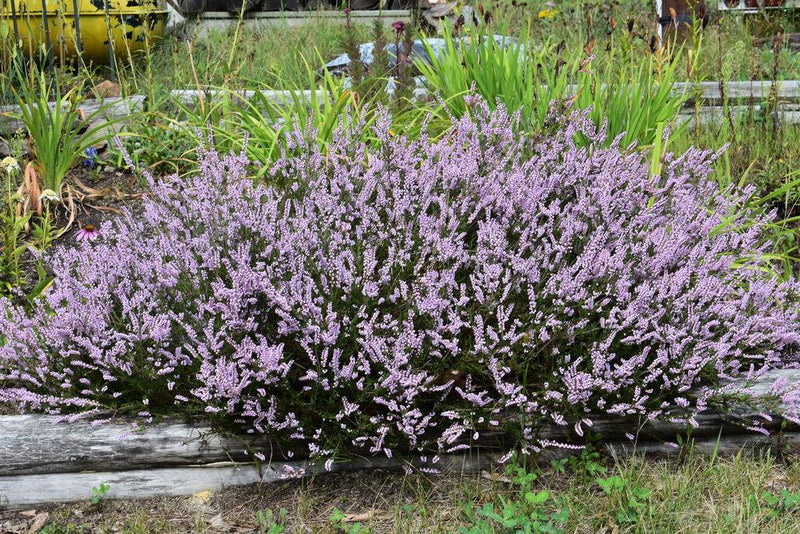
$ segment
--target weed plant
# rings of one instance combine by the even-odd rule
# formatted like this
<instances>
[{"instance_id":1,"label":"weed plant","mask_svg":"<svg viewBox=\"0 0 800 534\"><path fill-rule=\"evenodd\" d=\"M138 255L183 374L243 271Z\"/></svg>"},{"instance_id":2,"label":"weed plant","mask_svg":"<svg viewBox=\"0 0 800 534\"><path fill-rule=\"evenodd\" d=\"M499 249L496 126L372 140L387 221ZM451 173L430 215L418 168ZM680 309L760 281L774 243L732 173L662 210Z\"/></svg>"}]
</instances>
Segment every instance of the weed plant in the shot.
<instances>
[{"instance_id":1,"label":"weed plant","mask_svg":"<svg viewBox=\"0 0 800 534\"><path fill-rule=\"evenodd\" d=\"M30 218L30 213L22 213L19 208L22 200L17 191L21 176L21 169L17 160L10 156L0 161L0 171L3 189L0 198L0 229L2 229L2 245L0 263L0 294L9 295L21 284L23 278L20 263L22 254L27 246L24 240L24 232Z\"/></svg>"}]
</instances>

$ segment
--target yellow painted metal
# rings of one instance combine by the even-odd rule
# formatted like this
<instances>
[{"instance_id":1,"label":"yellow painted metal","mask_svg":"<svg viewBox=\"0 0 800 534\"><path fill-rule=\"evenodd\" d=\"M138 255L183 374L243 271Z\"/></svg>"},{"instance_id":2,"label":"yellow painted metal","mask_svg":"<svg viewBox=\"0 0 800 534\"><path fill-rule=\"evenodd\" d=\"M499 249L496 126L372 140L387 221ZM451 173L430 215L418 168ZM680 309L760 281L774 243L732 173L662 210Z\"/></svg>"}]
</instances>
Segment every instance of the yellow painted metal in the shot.
<instances>
[{"instance_id":1,"label":"yellow painted metal","mask_svg":"<svg viewBox=\"0 0 800 534\"><path fill-rule=\"evenodd\" d=\"M167 18L164 0L78 0L80 34L84 61L107 65L109 58L108 40L109 32L116 57L122 59L135 56L153 45L165 33ZM15 2L18 33L25 53L35 57L46 43L43 20L41 0L0 0L0 38L13 42L14 34L11 1ZM46 11L54 57L69 60L77 57L73 0L46 0ZM109 1L107 17L104 1Z\"/></svg>"}]
</instances>

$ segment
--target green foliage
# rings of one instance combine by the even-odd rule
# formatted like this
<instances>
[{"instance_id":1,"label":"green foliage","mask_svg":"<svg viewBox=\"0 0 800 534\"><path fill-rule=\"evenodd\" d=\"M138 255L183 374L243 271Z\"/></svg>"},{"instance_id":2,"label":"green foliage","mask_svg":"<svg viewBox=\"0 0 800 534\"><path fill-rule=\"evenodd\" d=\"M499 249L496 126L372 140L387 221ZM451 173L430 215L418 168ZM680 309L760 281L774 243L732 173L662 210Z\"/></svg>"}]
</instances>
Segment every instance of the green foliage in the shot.
<instances>
[{"instance_id":1,"label":"green foliage","mask_svg":"<svg viewBox=\"0 0 800 534\"><path fill-rule=\"evenodd\" d=\"M633 485L627 480L618 475L613 475L606 478L597 478L596 481L603 491L610 499L616 511L615 518L619 524L636 523L641 513L646 511L648 504L648 500L651 495L651 490Z\"/></svg>"},{"instance_id":2,"label":"green foliage","mask_svg":"<svg viewBox=\"0 0 800 534\"><path fill-rule=\"evenodd\" d=\"M794 492L784 489L776 494L768 490L762 492L760 498L754 494L748 498L748 506L755 508L763 508L762 503L766 505L767 515L773 517L778 517L784 514L797 514L800 510L800 492Z\"/></svg>"},{"instance_id":3,"label":"green foliage","mask_svg":"<svg viewBox=\"0 0 800 534\"><path fill-rule=\"evenodd\" d=\"M606 474L608 468L600 462L600 456L598 452L589 447L581 451L580 455L570 456L557 460L551 461L551 467L555 472L564 474L568 471L574 475L593 477Z\"/></svg>"},{"instance_id":4,"label":"green foliage","mask_svg":"<svg viewBox=\"0 0 800 534\"><path fill-rule=\"evenodd\" d=\"M62 94L57 84L53 87L45 72L32 69L30 73L30 79L18 69L16 74L20 81L18 97L21 111L9 115L23 122L29 136L43 188L60 193L64 179L70 169L83 157L86 150L94 145L105 141L116 135L111 126L124 118L104 119L99 125L91 126L93 119L101 117L111 104L101 106L87 117L80 108L81 98L80 94L81 86L77 86Z\"/></svg>"},{"instance_id":5,"label":"green foliage","mask_svg":"<svg viewBox=\"0 0 800 534\"><path fill-rule=\"evenodd\" d=\"M157 94L172 89L189 87L196 88L193 70L197 73L198 80L203 87L225 87L233 89L264 89L268 87L292 88L305 83L307 74L303 58L320 56L328 58L341 52L345 33L345 26L322 17L310 23L313 31L304 26L292 27L278 23L270 26L268 32L246 27L240 29L236 48L230 46L237 30L226 31L212 30L201 39L193 39L193 50L190 56L186 39L178 33L168 36L155 47L151 56L152 79L148 79L146 65L140 62L126 67L121 73L129 82L130 92L145 93L145 85L152 85ZM366 25L353 23L354 40L360 43L370 40L369 29Z\"/></svg>"},{"instance_id":6,"label":"green foliage","mask_svg":"<svg viewBox=\"0 0 800 534\"><path fill-rule=\"evenodd\" d=\"M256 520L258 524L259 532L263 534L281 534L287 531L286 525L288 512L285 508L281 508L276 515L271 509L256 512Z\"/></svg>"},{"instance_id":7,"label":"green foliage","mask_svg":"<svg viewBox=\"0 0 800 534\"><path fill-rule=\"evenodd\" d=\"M157 175L167 174L184 171L195 159L195 151L194 147L197 143L197 132L189 132L187 128L177 128L166 112L152 111L142 114L136 121L129 125L130 135L120 139L123 146L135 165L138 169L148 168L151 172ZM125 167L124 157L115 145L109 147L111 155L110 161L119 168Z\"/></svg>"},{"instance_id":8,"label":"green foliage","mask_svg":"<svg viewBox=\"0 0 800 534\"><path fill-rule=\"evenodd\" d=\"M616 69L607 68L602 75L595 71L590 61L577 70L577 87L574 105L580 109L591 108L590 116L597 125L607 123L609 141L622 134L621 146L626 147L633 143L651 145L657 141L666 126L672 124L686 99L686 95L676 94L673 87L675 79L675 65L654 56L649 56L637 65Z\"/></svg>"},{"instance_id":9,"label":"green foliage","mask_svg":"<svg viewBox=\"0 0 800 534\"><path fill-rule=\"evenodd\" d=\"M348 534L367 534L370 532L370 528L357 521L351 522L351 518L350 518L340 510L335 507L328 520L336 532L344 532Z\"/></svg>"},{"instance_id":10,"label":"green foliage","mask_svg":"<svg viewBox=\"0 0 800 534\"><path fill-rule=\"evenodd\" d=\"M753 122L753 117L744 117L733 122L734 131L726 121L720 125L705 125L698 129L671 138L671 150L680 153L691 145L725 150L715 164L713 175L722 189L731 188L734 192L750 186L754 189L742 209L752 210L755 215L772 217L763 237L775 266L774 273L786 279L797 274L800 260L800 178L796 169L800 158L800 128L796 125L782 125L775 130L770 123L764 124ZM738 231L742 229L728 224L720 227L717 231Z\"/></svg>"},{"instance_id":11,"label":"green foliage","mask_svg":"<svg viewBox=\"0 0 800 534\"><path fill-rule=\"evenodd\" d=\"M91 500L92 504L98 504L106 495L110 489L110 484L102 483L97 486L92 487L92 495Z\"/></svg>"},{"instance_id":12,"label":"green foliage","mask_svg":"<svg viewBox=\"0 0 800 534\"><path fill-rule=\"evenodd\" d=\"M23 239L23 235L31 214L22 212L19 208L22 199L16 194L19 175L19 168L18 163L16 167L8 166L0 170L3 189L0 198L0 231L2 238L0 260L0 294L7 295L22 282L22 272L20 266L21 257L27 246ZM12 160L3 160L8 163Z\"/></svg>"},{"instance_id":13,"label":"green foliage","mask_svg":"<svg viewBox=\"0 0 800 534\"><path fill-rule=\"evenodd\" d=\"M372 128L382 110L391 106L394 112L392 118L399 131L411 137L418 135L430 108L410 105L409 101L396 98L391 101L385 89L386 78L370 72L356 88L347 88L344 81L325 72L320 78L306 61L307 79L305 84L284 91L256 90L248 97L222 87L211 93L209 99L197 100L191 105L179 104L184 121L173 121L172 129L196 137L198 128L207 128L212 132L215 146L221 153L246 151L247 157L261 165L253 174L257 177L263 177L274 162L288 146L286 137L298 127L304 132L313 132L317 143L324 147L332 141L334 132L340 124L359 124L361 139L370 142L376 139ZM433 134L445 130L440 125L447 120L445 116L434 113L426 123Z\"/></svg>"},{"instance_id":14,"label":"green foliage","mask_svg":"<svg viewBox=\"0 0 800 534\"><path fill-rule=\"evenodd\" d=\"M664 127L673 122L687 96L673 93L673 84L676 74L676 66L660 56L649 56L642 61L626 64L618 68L600 68L593 56L580 49L567 51L562 47L548 42L539 46L525 39L497 38L481 31L459 41L447 29L444 36L446 45L437 58L430 44L424 43L433 61L415 60L415 66L425 78L429 89L443 99L451 113L459 118L469 111L469 102L465 98L473 89L493 106L500 102L512 111L520 110L525 128L532 130L542 129L553 102L591 110L590 116L597 125L607 124L609 141L622 134L621 146L627 146L634 142L646 145L653 144Z\"/></svg>"},{"instance_id":15,"label":"green foliage","mask_svg":"<svg viewBox=\"0 0 800 534\"><path fill-rule=\"evenodd\" d=\"M471 502L463 503L462 509L469 526L461 526L458 531L463 534L478 534L495 532L540 533L554 534L561 533L569 518L569 510L561 506L560 500L553 498L548 490L534 488L534 484L541 473L538 469L530 470L512 461L505 470L514 491L508 495L498 495L496 499L477 508Z\"/></svg>"},{"instance_id":16,"label":"green foliage","mask_svg":"<svg viewBox=\"0 0 800 534\"><path fill-rule=\"evenodd\" d=\"M344 88L343 82L327 74L319 85L314 79L313 70L308 67L309 81L306 90L299 88L282 93L256 91L251 98L241 98L235 92L219 88L218 98L210 102L198 102L193 106L182 106L183 113L190 119L188 124L175 124L186 131L194 130L200 125L211 129L217 149L224 153L228 151L241 151L247 133L246 153L250 159L262 165L256 176L264 175L286 145L286 134L294 130L295 124L313 129L320 144L325 145L331 141L333 132L341 121L354 121L361 118L362 103L358 101L356 94ZM366 136L370 134L368 121L363 130Z\"/></svg>"},{"instance_id":17,"label":"green foliage","mask_svg":"<svg viewBox=\"0 0 800 534\"><path fill-rule=\"evenodd\" d=\"M87 532L87 528L83 526L79 526L72 523L65 524L63 525L55 523L45 525L39 532L39 534L77 534Z\"/></svg>"},{"instance_id":18,"label":"green foliage","mask_svg":"<svg viewBox=\"0 0 800 534\"><path fill-rule=\"evenodd\" d=\"M426 81L428 88L443 99L451 113L458 118L468 112L468 103L464 98L474 88L493 108L498 101L512 111L520 110L526 126L532 128L541 124L546 116L551 101L563 96L566 92L568 80L564 69L544 67L540 74L537 67L547 63L547 58L554 56L552 47L546 47L540 52L535 52L527 42L510 39L506 41L496 41L493 36L480 33L459 41L447 27L444 33L445 47L437 53L423 37L423 43L431 59L431 63L415 58L414 64ZM552 83L546 84L538 83L545 77Z\"/></svg>"}]
</instances>

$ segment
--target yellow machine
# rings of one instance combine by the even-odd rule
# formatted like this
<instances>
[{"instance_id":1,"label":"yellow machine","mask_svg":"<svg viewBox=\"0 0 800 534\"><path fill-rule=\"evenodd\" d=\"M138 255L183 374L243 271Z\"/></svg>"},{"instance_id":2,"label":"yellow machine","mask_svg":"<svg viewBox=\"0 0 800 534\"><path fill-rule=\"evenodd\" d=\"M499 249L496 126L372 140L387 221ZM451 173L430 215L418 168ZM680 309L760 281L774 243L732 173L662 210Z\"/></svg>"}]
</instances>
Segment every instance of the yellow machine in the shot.
<instances>
[{"instance_id":1,"label":"yellow machine","mask_svg":"<svg viewBox=\"0 0 800 534\"><path fill-rule=\"evenodd\" d=\"M114 55L118 58L125 59L151 47L165 32L168 13L164 6L164 0L45 0L47 24L53 57L68 60L76 59L80 49L84 61L99 64L109 64L109 35ZM0 38L13 45L15 34L21 42L24 53L31 57L37 57L46 45L47 37L45 32L42 0L0 0ZM78 10L77 25L75 14L76 4Z\"/></svg>"}]
</instances>

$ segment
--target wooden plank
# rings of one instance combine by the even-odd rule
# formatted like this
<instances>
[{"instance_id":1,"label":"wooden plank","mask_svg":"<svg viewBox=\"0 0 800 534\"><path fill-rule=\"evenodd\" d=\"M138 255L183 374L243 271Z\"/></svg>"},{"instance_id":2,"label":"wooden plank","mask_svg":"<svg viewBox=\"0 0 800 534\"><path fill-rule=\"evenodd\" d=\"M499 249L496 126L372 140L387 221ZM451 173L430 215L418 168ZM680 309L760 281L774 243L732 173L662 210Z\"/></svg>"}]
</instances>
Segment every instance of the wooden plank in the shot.
<instances>
[{"instance_id":1,"label":"wooden plank","mask_svg":"<svg viewBox=\"0 0 800 534\"><path fill-rule=\"evenodd\" d=\"M313 10L309 11L253 11L245 13L243 17L243 21L260 20L275 20L279 21L293 19L315 22L323 19L346 20L345 14L339 10ZM365 19L371 21L378 19L385 20L389 24L397 20L412 16L412 11L405 9L397 10L350 10L350 16L351 20ZM200 14L197 18L202 21L209 20L225 20L239 22L239 13L208 11Z\"/></svg>"},{"instance_id":2,"label":"wooden plank","mask_svg":"<svg viewBox=\"0 0 800 534\"><path fill-rule=\"evenodd\" d=\"M145 95L133 95L128 97L111 97L103 99L87 99L78 106L90 122L91 127L98 126L107 121L114 121L123 119L128 116L142 111L145 99ZM10 115L20 113L21 109L19 105L0 106L0 134L8 136L17 130L24 128L24 123ZM49 102L49 107L54 110L57 102Z\"/></svg>"},{"instance_id":3,"label":"wooden plank","mask_svg":"<svg viewBox=\"0 0 800 534\"><path fill-rule=\"evenodd\" d=\"M110 489L104 498L115 499L136 499L157 496L174 496L189 495L207 490L217 491L227 487L276 482L290 477L292 473L316 474L327 472L324 466L319 463L312 464L302 462L277 462L267 465L225 463L200 466L112 472L114 471L25 475L0 477L0 509L19 509L51 503L85 501L92 497L92 488L104 484L110 485ZM445 456L434 465L439 472L477 472L488 467L498 460L498 455L469 453L469 454ZM352 460L333 465L330 471L351 471L369 469L401 469L406 461L386 458ZM409 462L417 466L423 465L419 458Z\"/></svg>"},{"instance_id":4,"label":"wooden plank","mask_svg":"<svg viewBox=\"0 0 800 534\"><path fill-rule=\"evenodd\" d=\"M772 83L766 82L745 81L743 82L729 82L724 85L725 97L731 106L740 106L744 103L756 105L765 102L771 97ZM689 82L678 82L673 85L673 94L689 94L685 108L693 110L695 102L699 99L704 106L713 107L721 106L724 102L718 82L702 82L696 85ZM800 80L776 82L776 96L779 105L800 104ZM308 97L311 92L307 90L302 92L286 90L265 90L259 92L275 103L292 102L291 97L302 93L302 97ZM193 89L171 90L171 96L183 104L191 104L196 101L201 92ZM251 100L256 92L255 90L230 91L244 100ZM224 91L209 89L202 92L204 98L215 99L225 94ZM415 97L423 97L428 94L422 86L415 91ZM322 90L316 90L317 98L321 99L324 94Z\"/></svg>"},{"instance_id":5,"label":"wooden plank","mask_svg":"<svg viewBox=\"0 0 800 534\"><path fill-rule=\"evenodd\" d=\"M40 415L0 416L0 476L28 474L172 467L226 461L251 461L253 451L272 451L271 459L285 460L282 450L265 436L220 436L205 425L191 425L175 422L166 422L145 427L133 433L130 422L118 420L94 427L89 421L56 424L58 417ZM640 440L673 441L690 428L685 422L652 421L641 418L594 417L593 432L601 434L606 441L626 441L626 434L633 434ZM731 415L704 413L697 417L698 428L691 429L692 435L702 437L752 435L741 418L756 415L751 409ZM795 385L800 384L800 370L776 370L755 381L748 390L753 395L764 395L778 377L782 377ZM567 441L578 437L572 425L558 426L551 424L544 427L539 434L540 438L556 441ZM477 442L467 441L469 445L502 452L511 444L503 433L486 433ZM765 429L779 430L781 418L775 414L773 422L765 422Z\"/></svg>"},{"instance_id":6,"label":"wooden plank","mask_svg":"<svg viewBox=\"0 0 800 534\"><path fill-rule=\"evenodd\" d=\"M289 12L259 12L247 13L242 19L242 27L250 31L260 31L274 27L295 27L323 22L343 24L347 19L342 11L329 11ZM196 38L203 39L208 38L212 33L226 31L237 26L239 22L239 14L223 12L205 12L190 23L191 31ZM362 24L371 24L378 20L387 26L398 20L408 23L412 22L413 16L410 10L357 10L350 13L351 18L354 22Z\"/></svg>"},{"instance_id":7,"label":"wooden plank","mask_svg":"<svg viewBox=\"0 0 800 534\"><path fill-rule=\"evenodd\" d=\"M284 90L268 90L260 91L252 90L224 91L212 89L197 91L199 90L182 89L184 90L172 90L170 94L172 99L184 105L195 106L201 97L207 102L218 102L226 96L230 97L234 103L238 100L251 102L258 93L271 103L279 105L292 103L296 100L305 102L310 106L315 97L319 102L328 97L328 92L324 90L300 90L296 91Z\"/></svg>"},{"instance_id":8,"label":"wooden plank","mask_svg":"<svg viewBox=\"0 0 800 534\"><path fill-rule=\"evenodd\" d=\"M784 380L788 386L800 387L800 369L773 369L766 372L757 378L751 381L744 389L749 395L756 396L763 396L773 393L772 388L777 380Z\"/></svg>"},{"instance_id":9,"label":"wooden plank","mask_svg":"<svg viewBox=\"0 0 800 534\"><path fill-rule=\"evenodd\" d=\"M800 0L782 0L781 5L777 6L767 5L771 2L763 1L763 7L748 7L746 0L717 0L717 9L722 12L728 12L728 14L744 15L745 14L760 14L762 9L766 11L795 9L800 7Z\"/></svg>"},{"instance_id":10,"label":"wooden plank","mask_svg":"<svg viewBox=\"0 0 800 534\"><path fill-rule=\"evenodd\" d=\"M734 103L745 101L752 104L759 104L770 97L771 82L747 82L727 82L725 91L734 116L741 116L752 111L750 105L737 105ZM692 95L697 90L704 105L700 110L700 124L720 123L724 118L722 110L717 107L722 104L718 82L702 82L696 87L690 82L680 82L673 85L676 93L687 92ZM87 116L91 116L103 106L108 106L96 118L95 123L104 117L108 119L119 119L143 109L145 95L133 95L129 97L85 100L80 106ZM779 81L777 96L779 103L777 110L777 116L780 121L787 123L800 123L800 80ZM177 89L169 93L175 101L188 106L195 105L201 95L207 101L218 101L226 92L213 89L200 91L192 89ZM291 103L294 97L312 103L312 91L264 90L259 92L274 104ZM21 122L8 116L9 113L19 112L19 106L1 106L0 111L0 133L9 134L22 126ZM689 121L693 126L695 112L692 97L680 114L679 121ZM226 93L248 101L252 99L257 91L253 90L243 90ZM418 98L425 98L427 94L424 88L417 88L414 95ZM316 90L313 95L320 101L325 97L326 91Z\"/></svg>"},{"instance_id":11,"label":"wooden plank","mask_svg":"<svg viewBox=\"0 0 800 534\"><path fill-rule=\"evenodd\" d=\"M777 82L765 81L729 81L723 85L725 98L731 103L744 101L761 102L770 98L774 87L778 101L783 102L800 102L800 80L786 80ZM723 95L718 81L708 81L697 84L690 82L676 82L672 88L676 94L686 93L691 96L687 105L692 105L695 99L694 93L697 92L699 99L705 104L721 105L723 101Z\"/></svg>"},{"instance_id":12,"label":"wooden plank","mask_svg":"<svg viewBox=\"0 0 800 534\"><path fill-rule=\"evenodd\" d=\"M725 96L732 105L744 101L755 103L760 103L770 98L772 89L772 83L768 81L764 82L754 81L743 81L739 82L727 82L724 86ZM686 106L694 106L696 92L703 104L717 106L722 104L722 96L718 82L709 81L696 84L689 82L678 82L673 85L674 94L686 94L691 95ZM788 80L776 82L777 98L780 103L800 103L800 80ZM171 91L171 95L185 103L190 103L197 98L198 91L190 89ZM285 100L297 91L281 90L266 90L261 92L268 97L277 101ZM250 99L257 92L253 90L245 90L235 92L245 98ZM219 95L223 92L213 90L203 91L204 95ZM318 99L322 96L323 92L318 90ZM303 91L304 94L310 94L310 91Z\"/></svg>"},{"instance_id":13,"label":"wooden plank","mask_svg":"<svg viewBox=\"0 0 800 534\"><path fill-rule=\"evenodd\" d=\"M145 95L133 95L126 97L110 97L103 99L87 99L81 102L78 106L84 113L88 117L95 114L99 114L109 118L116 118L123 117L134 112L141 111L145 99ZM10 113L19 113L22 108L18 105L8 105L4 106L0 106L0 114L6 115ZM57 102L49 102L50 109L54 110Z\"/></svg>"},{"instance_id":14,"label":"wooden plank","mask_svg":"<svg viewBox=\"0 0 800 534\"><path fill-rule=\"evenodd\" d=\"M14 509L40 505L46 503L88 501L92 495L92 488L104 484L110 485L107 498L144 498L150 496L188 495L206 490L217 490L227 487L258 483L262 481L255 467L247 465L236 466L196 468L191 467L112 472L66 473L0 477L0 509Z\"/></svg>"},{"instance_id":15,"label":"wooden plank","mask_svg":"<svg viewBox=\"0 0 800 534\"><path fill-rule=\"evenodd\" d=\"M87 470L116 470L198 464L232 460L239 461L251 461L246 438L225 438L213 433L209 427L170 422L153 425L134 432L129 422L119 421L93 427L89 421L55 424L60 418L39 415L0 416L0 475L75 472ZM269 450L269 442L263 439L256 446Z\"/></svg>"},{"instance_id":16,"label":"wooden plank","mask_svg":"<svg viewBox=\"0 0 800 534\"><path fill-rule=\"evenodd\" d=\"M0 509L20 509L51 503L85 501L91 497L91 489L104 483L110 486L106 499L135 499L159 496L176 496L189 495L207 490L216 491L233 486L268 483L286 479L293 473L305 476L327 472L322 464L301 462L276 462L266 465L226 462L199 466L137 470L23 475L0 477ZM729 455L742 451L769 451L775 456L800 450L800 433L795 432L772 436L756 434L738 436L726 439L708 438L693 438L686 441L686 448L680 448L675 443L650 441L640 442L618 442L601 444L600 450L611 457L638 455L669 457L690 452L703 455ZM437 464L423 463L419 457L410 460L382 458L354 460L333 465L331 471L352 471L368 469L401 469L407 464L417 467L425 466L439 473L474 473L490 467L499 461L499 454L469 451L463 455L444 455ZM534 457L537 462L547 462L575 455L581 451L559 448L543 450Z\"/></svg>"},{"instance_id":17,"label":"wooden plank","mask_svg":"<svg viewBox=\"0 0 800 534\"><path fill-rule=\"evenodd\" d=\"M729 121L724 107L718 106L701 106L697 112L694 108L686 107L679 111L677 118L677 124L687 124L690 129L698 126L717 125ZM800 104L779 104L769 117L781 124L800 124ZM741 120L745 120L758 114L758 108L744 105L738 106L733 105L727 109L735 123Z\"/></svg>"},{"instance_id":18,"label":"wooden plank","mask_svg":"<svg viewBox=\"0 0 800 534\"><path fill-rule=\"evenodd\" d=\"M702 105L697 111L690 102L679 111L677 118L678 124L688 123L690 128L700 125L720 124L727 119L724 108L718 105ZM186 89L187 90L172 90L171 97L183 105L190 107L196 106L201 93L206 102L218 102L226 93L222 91L214 90L199 91ZM312 101L311 96L311 91L277 91L261 91L265 98L274 104L279 106L293 102L293 97L305 102L310 106ZM800 124L800 98L797 103L779 103L772 117L782 124ZM735 120L752 115L758 108L748 105L730 105L729 111ZM256 93L255 89L228 93L235 99L250 101ZM413 95L418 99L423 99L427 97L427 91L423 88L416 88ZM325 96L325 91L317 90L315 95L319 103ZM761 101L756 101L753 105L758 105Z\"/></svg>"},{"instance_id":19,"label":"wooden plank","mask_svg":"<svg viewBox=\"0 0 800 534\"><path fill-rule=\"evenodd\" d=\"M135 498L159 495L186 495L207 489L217 490L227 486L275 481L283 477L287 469L315 473L324 469L319 463L275 461L264 462L259 472L252 463L245 438L223 437L212 433L209 427L170 422L150 426L129 435L131 425L120 420L94 427L87 421L57 424L54 416L18 415L0 417L0 506L21 507L51 502L65 502L90 498L92 488L102 483L111 485L110 498ZM597 418L591 431L602 433L604 441L600 449L611 455L647 454L669 456L681 452L675 445L679 435L699 454L729 454L744 449L770 450L775 454L800 449L800 431L794 426L767 436L750 431L721 414L707 413L696 417L698 425L688 436L686 423L605 417ZM488 435L472 445L488 449L470 449L464 455L445 455L435 469L445 471L475 471L493 462L511 446L498 435ZM781 378L794 387L800 384L800 370L774 370L742 387L752 395L768 395L776 379ZM401 468L405 463L424 466L420 459L365 458L335 465L335 469ZM547 425L539 438L562 441L575 437L572 426ZM566 457L576 451L556 447L541 451L536 458L542 461ZM261 436L251 445L269 451L270 442ZM780 430L780 417L776 417L764 427ZM753 411L743 410L737 415L753 415Z\"/></svg>"},{"instance_id":20,"label":"wooden plank","mask_svg":"<svg viewBox=\"0 0 800 534\"><path fill-rule=\"evenodd\" d=\"M719 438L702 438L696 437L686 441L686 447L682 448L674 442L657 442L653 441L637 442L621 442L604 444L601 448L609 455L617 457L622 456L641 455L663 457L672 457L690 452L704 456L715 454L721 456L732 456L742 451L749 452L770 452L773 457L779 457L788 453L796 454L800 449L800 432L787 432L779 435L768 436L753 433Z\"/></svg>"}]
</instances>

